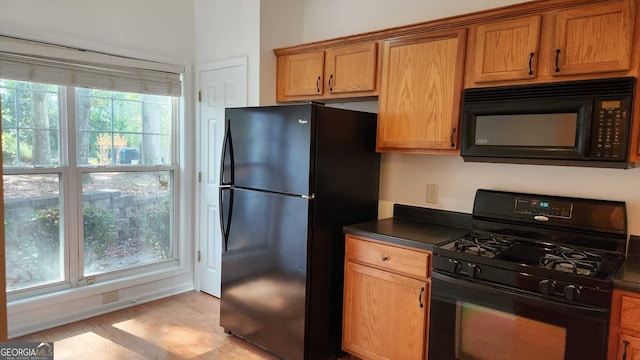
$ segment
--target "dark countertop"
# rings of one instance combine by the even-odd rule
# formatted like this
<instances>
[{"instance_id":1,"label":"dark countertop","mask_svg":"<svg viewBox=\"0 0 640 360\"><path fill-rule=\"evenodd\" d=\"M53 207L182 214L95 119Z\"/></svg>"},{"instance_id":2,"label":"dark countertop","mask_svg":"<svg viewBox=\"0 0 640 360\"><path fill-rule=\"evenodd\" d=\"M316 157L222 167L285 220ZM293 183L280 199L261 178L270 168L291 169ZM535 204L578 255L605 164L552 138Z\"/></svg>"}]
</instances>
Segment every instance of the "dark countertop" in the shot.
<instances>
[{"instance_id":1,"label":"dark countertop","mask_svg":"<svg viewBox=\"0 0 640 360\"><path fill-rule=\"evenodd\" d=\"M393 217L379 220L343 226L344 233L392 243L431 251L435 245L462 235L470 231L472 218L470 214L395 204ZM614 288L618 289L640 293L640 236L631 235L629 240L628 255L613 279Z\"/></svg>"},{"instance_id":2,"label":"dark countertop","mask_svg":"<svg viewBox=\"0 0 640 360\"><path fill-rule=\"evenodd\" d=\"M469 232L471 227L471 215L463 213L394 204L394 217L380 220L350 225L343 227L343 231L349 234L406 246L427 250L432 250L433 246Z\"/></svg>"},{"instance_id":3,"label":"dark countertop","mask_svg":"<svg viewBox=\"0 0 640 360\"><path fill-rule=\"evenodd\" d=\"M636 255L628 255L621 267L613 278L614 287L617 289L640 293L640 255L634 254Z\"/></svg>"},{"instance_id":4,"label":"dark countertop","mask_svg":"<svg viewBox=\"0 0 640 360\"><path fill-rule=\"evenodd\" d=\"M613 279L614 287L617 289L640 293L640 237L633 235L631 235L629 240L628 255Z\"/></svg>"}]
</instances>

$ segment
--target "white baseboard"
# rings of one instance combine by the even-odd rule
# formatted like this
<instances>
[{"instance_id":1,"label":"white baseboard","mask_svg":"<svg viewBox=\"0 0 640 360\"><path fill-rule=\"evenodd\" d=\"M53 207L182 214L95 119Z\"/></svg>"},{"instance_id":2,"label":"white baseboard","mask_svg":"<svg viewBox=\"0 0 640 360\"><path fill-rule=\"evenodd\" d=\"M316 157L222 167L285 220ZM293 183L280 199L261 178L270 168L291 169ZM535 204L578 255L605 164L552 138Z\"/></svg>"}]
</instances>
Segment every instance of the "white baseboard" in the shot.
<instances>
[{"instance_id":1,"label":"white baseboard","mask_svg":"<svg viewBox=\"0 0 640 360\"><path fill-rule=\"evenodd\" d=\"M8 332L9 338L14 338L81 320L155 300L194 290L193 274L188 273L168 278L155 280L132 286L113 289L112 285L109 292L117 291L118 300L103 305L103 293L83 292L81 288L71 300L60 302L50 298L30 303L28 307L16 306L12 309L11 303L8 307Z\"/></svg>"}]
</instances>

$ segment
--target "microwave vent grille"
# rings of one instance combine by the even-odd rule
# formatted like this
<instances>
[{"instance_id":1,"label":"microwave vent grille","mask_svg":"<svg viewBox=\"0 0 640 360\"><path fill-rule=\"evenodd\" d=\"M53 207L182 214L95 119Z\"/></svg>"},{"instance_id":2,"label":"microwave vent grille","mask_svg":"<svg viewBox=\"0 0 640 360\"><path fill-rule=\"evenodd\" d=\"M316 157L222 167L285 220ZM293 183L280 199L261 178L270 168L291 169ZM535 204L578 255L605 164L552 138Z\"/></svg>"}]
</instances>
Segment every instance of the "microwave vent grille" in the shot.
<instances>
[{"instance_id":1,"label":"microwave vent grille","mask_svg":"<svg viewBox=\"0 0 640 360\"><path fill-rule=\"evenodd\" d=\"M636 77L624 77L620 78L574 81L553 83L531 84L524 85L466 89L463 95L463 101L466 103L472 103L492 101L517 101L522 100L529 101L537 99L550 98L565 98L569 96L573 98L601 96L603 94L607 94L607 96L627 96L633 93L636 81Z\"/></svg>"}]
</instances>

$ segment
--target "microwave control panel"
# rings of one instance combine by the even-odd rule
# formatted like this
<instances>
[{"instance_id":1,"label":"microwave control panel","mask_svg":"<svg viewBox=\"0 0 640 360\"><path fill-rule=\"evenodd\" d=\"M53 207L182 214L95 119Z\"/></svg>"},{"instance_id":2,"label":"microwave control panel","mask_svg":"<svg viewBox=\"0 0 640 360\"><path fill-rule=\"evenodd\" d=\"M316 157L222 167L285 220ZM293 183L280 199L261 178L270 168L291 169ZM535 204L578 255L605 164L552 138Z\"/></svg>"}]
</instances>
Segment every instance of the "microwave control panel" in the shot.
<instances>
[{"instance_id":1,"label":"microwave control panel","mask_svg":"<svg viewBox=\"0 0 640 360\"><path fill-rule=\"evenodd\" d=\"M626 158L627 146L627 137L629 111L628 100L604 100L596 99L595 103L592 130L592 137L591 156L603 160L619 160Z\"/></svg>"}]
</instances>

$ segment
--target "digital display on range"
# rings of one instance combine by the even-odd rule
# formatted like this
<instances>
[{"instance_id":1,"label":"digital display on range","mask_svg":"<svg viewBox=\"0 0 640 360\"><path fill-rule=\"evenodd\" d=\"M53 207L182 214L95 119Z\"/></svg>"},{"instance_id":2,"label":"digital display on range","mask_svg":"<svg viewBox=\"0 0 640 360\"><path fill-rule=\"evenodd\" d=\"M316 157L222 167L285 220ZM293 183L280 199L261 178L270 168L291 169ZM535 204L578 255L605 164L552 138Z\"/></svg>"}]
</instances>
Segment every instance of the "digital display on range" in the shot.
<instances>
[{"instance_id":1,"label":"digital display on range","mask_svg":"<svg viewBox=\"0 0 640 360\"><path fill-rule=\"evenodd\" d=\"M536 199L518 198L515 205L515 212L521 214L542 215L552 217L570 219L572 215L573 204L571 202L559 201L548 201Z\"/></svg>"}]
</instances>

